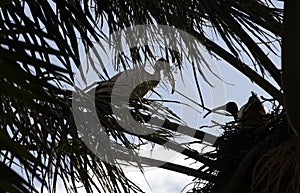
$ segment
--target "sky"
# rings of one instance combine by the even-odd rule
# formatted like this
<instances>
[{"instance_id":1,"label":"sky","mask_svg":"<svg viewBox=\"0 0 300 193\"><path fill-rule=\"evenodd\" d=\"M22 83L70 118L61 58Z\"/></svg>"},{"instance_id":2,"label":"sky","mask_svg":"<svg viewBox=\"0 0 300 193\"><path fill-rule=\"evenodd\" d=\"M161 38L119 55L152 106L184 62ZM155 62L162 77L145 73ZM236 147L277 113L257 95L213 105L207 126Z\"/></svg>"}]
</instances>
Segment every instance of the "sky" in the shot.
<instances>
[{"instance_id":1,"label":"sky","mask_svg":"<svg viewBox=\"0 0 300 193\"><path fill-rule=\"evenodd\" d=\"M248 101L252 91L261 96L268 98L269 96L265 91L258 87L246 77L227 63L222 61L213 59L207 54L205 58L214 70L223 80L218 79L206 70L207 79L215 86L213 88L202 82L202 91L207 105L210 109L223 104L229 101L235 101L238 105L240 107ZM145 170L144 174L136 170L128 170L125 168L125 175L147 192L160 193L178 193L182 191L185 192L194 186L191 185L184 189L187 185L191 183L194 178L193 177L158 168L152 168ZM185 122L190 126L194 128L198 128L203 125L211 123L211 119L215 121L216 120L221 124L232 120L232 118L223 116L214 115L205 119L202 118L205 113L201 108L187 100L183 100L178 94L170 95L170 85L168 89L158 88L164 93L163 95L164 99L176 99L192 106L194 109L186 107L179 108L177 107L173 108L174 111L179 113ZM192 99L199 102L199 98L194 88L193 76L191 76L191 70L189 66L187 66L183 69L184 79L184 85L179 74L175 74L176 86L176 90L180 91ZM196 169L200 166L199 163L193 165L191 161L184 160L184 156L175 157L172 161L174 163L182 164ZM216 135L221 134L222 130L220 130L218 126L214 128L206 129L205 131ZM280 58L272 55L272 59L275 63L280 64ZM112 77L116 72L112 70L109 72ZM168 107L172 108L172 104ZM163 154L163 152L157 152Z\"/></svg>"},{"instance_id":2,"label":"sky","mask_svg":"<svg viewBox=\"0 0 300 193\"><path fill-rule=\"evenodd\" d=\"M146 190L146 192L151 192L147 182L150 184L153 193L178 193L182 191L185 186L192 182L194 178L186 175L180 174L162 169L153 169L145 172L145 177L147 181L144 178L140 173L136 172L128 172L127 176ZM226 101L235 101L238 105L240 107L247 102L249 97L252 94L249 92L253 91L259 95L257 96L263 96L268 98L270 96L264 91L258 87L247 78L242 75L236 70L229 65L224 62L217 63L218 64L226 82L227 82L233 85L226 84ZM187 117L192 117L192 120L183 119L187 122L188 120L190 125L196 125L193 121L197 115L201 120L203 113L192 112L189 114L187 114ZM196 168L200 164L191 165L187 165L190 163L183 159L184 155L178 158L177 162L182 163L190 167ZM199 126L204 123L200 120L197 124ZM232 120L230 117L223 122ZM192 188L191 184L188 188ZM185 192L189 189L187 188L184 192ZM276 57L274 60L278 60ZM210 106L213 108L214 106Z\"/></svg>"},{"instance_id":3,"label":"sky","mask_svg":"<svg viewBox=\"0 0 300 193\"><path fill-rule=\"evenodd\" d=\"M225 104L225 102L231 101L235 101L238 105L240 107L247 102L248 98L251 94L252 90L260 96L262 95L268 99L268 94L235 69L225 62L211 59L208 55L205 57L209 60L211 65L217 69L219 74L223 79L223 81L218 80L213 76L209 74L208 79L215 83L217 89L214 89L203 83L202 87L205 99L208 107L213 108L219 105ZM137 184L148 193L152 192L155 193L178 193L182 191L185 192L193 186L186 189L183 188L193 181L193 177L157 168L145 169L144 175L140 171L124 170L127 177ZM189 126L197 128L204 124L210 123L211 119L217 119L221 124L231 119L219 116L203 120L202 118L205 113L196 105L185 100L178 95L174 96L170 96L167 91L164 97L176 98L182 100L200 111L195 111L189 108L185 109L180 108L183 119ZM185 76L185 84L180 83L180 77L175 75L177 89L181 88L183 93L187 94L194 100L199 102L199 98L195 92L190 92L184 89L188 81L192 86L194 83L191 75L191 70L187 67L183 69L183 73ZM181 164L183 163L187 166L194 168L199 167L199 164L194 164L190 161L184 160L185 157L179 155L173 162ZM216 134L220 134L222 132L217 128L205 131ZM271 58L276 64L280 65L280 57L271 56ZM57 192L61 193L65 192L63 185L60 183L58 186ZM221 96L222 94L221 100L215 100L215 97ZM173 107L175 111L178 110L178 107ZM222 93L218 94L220 87ZM83 193L84 191L79 192Z\"/></svg>"},{"instance_id":4,"label":"sky","mask_svg":"<svg viewBox=\"0 0 300 193\"><path fill-rule=\"evenodd\" d=\"M226 102L231 101L235 101L239 107L246 103L253 90L259 96L270 97L267 93L257 86L246 77L240 73L235 69L225 62L213 60L209 63L218 66L219 74L225 79L222 81L215 78L214 83L217 84L218 80L221 85L225 86L225 100L217 102L213 105L212 100L214 89L204 84L202 88L207 102L208 107L213 108ZM144 174L136 170L135 171L125 168L125 173L127 177L138 185L148 193L180 193L181 191L186 192L194 186L191 185L184 189L187 185L191 183L194 177L188 176L163 169L155 168L146 169ZM189 126L196 128L204 124L210 123L210 118L203 120L203 116L206 112L203 111L193 103L188 104L195 107L194 108L199 110L199 112L192 110L194 109L182 110L187 114L184 114L183 120L186 121ZM192 164L192 162L184 160L185 156L180 156L171 162L185 165L189 167L196 168L200 166L199 164ZM221 130L218 127L213 129L208 129L205 131L215 134L220 134ZM223 116L218 116L220 123L232 120L232 118L226 118ZM190 70L187 66L183 71L186 76L190 74ZM272 58L276 63L280 63L280 58L273 56ZM172 97L167 89L165 92L165 98ZM176 86L180 88L180 77L174 77L178 80ZM193 78L189 77L185 81L189 80L191 85L193 83ZM61 185L58 192L64 192L63 188ZM197 101L197 95L194 93L193 99ZM214 78L211 74L207 79L211 80ZM180 90L189 96L190 92ZM187 103L189 101L183 101ZM79 193L85 192L83 191Z\"/></svg>"}]
</instances>

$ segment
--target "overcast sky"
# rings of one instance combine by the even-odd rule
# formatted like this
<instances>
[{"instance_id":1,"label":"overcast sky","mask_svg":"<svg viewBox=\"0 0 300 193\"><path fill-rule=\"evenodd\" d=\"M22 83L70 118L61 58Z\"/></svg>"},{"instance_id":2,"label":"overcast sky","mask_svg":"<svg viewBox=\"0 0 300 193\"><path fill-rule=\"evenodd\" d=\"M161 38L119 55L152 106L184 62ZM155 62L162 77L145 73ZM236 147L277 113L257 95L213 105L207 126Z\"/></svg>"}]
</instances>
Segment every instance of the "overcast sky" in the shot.
<instances>
[{"instance_id":1,"label":"overcast sky","mask_svg":"<svg viewBox=\"0 0 300 193\"><path fill-rule=\"evenodd\" d=\"M185 186L192 182L193 177L188 176L158 168L146 169L144 175L137 171L125 170L127 176L134 182L147 192L160 193L178 193L182 191ZM224 81L220 81L219 83L215 80L216 84L220 84L225 86L225 91L223 99L224 102L229 101L235 101L238 105L240 107L247 102L248 98L251 94L251 91L268 98L270 96L265 91L253 84L250 80L226 63L225 62L213 60L208 56L207 60L212 61L211 65L215 65ZM192 127L196 128L202 125L210 122L210 118L203 120L202 118L205 113L198 106L193 106L201 112L190 110L184 111L183 119ZM203 93L209 108L213 108L223 101L212 102L214 96L213 92L209 86L203 84ZM183 155L172 162L174 162L195 168L199 167L199 164L189 165L193 162L184 159ZM184 68L183 73L191 83L193 86L193 81L190 69L188 68ZM280 58L273 55L271 55L271 59L280 67ZM57 192L61 193L65 192L63 185L60 183L58 186ZM180 84L180 80L177 76L177 88ZM225 118L222 123L223 123L231 118ZM192 98L196 101L199 101L199 98ZM186 95L191 93L185 91ZM215 129L214 132L218 132ZM83 193L84 191L79 192Z\"/></svg>"}]
</instances>

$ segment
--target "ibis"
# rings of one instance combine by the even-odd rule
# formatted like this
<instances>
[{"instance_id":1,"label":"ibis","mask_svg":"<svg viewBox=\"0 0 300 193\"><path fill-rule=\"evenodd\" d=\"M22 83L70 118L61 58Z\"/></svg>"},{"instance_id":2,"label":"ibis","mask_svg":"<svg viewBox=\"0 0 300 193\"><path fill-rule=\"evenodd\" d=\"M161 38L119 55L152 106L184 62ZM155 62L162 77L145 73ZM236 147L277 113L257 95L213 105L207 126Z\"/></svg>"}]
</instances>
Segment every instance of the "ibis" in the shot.
<instances>
[{"instance_id":1,"label":"ibis","mask_svg":"<svg viewBox=\"0 0 300 193\"><path fill-rule=\"evenodd\" d=\"M167 77L172 87L171 93L173 94L175 90L175 83L174 78L172 74L170 64L163 58L159 58L153 66L154 73L148 73L145 69L141 68L136 68L123 71L114 76L106 81L99 82L98 85L95 89L95 103L97 108L111 108L111 105L115 105L119 106L127 103L132 107L134 107L134 111L136 114L140 114L139 110L145 107L140 103L140 102L148 92L154 89L159 84L162 79L161 73L163 73L164 77ZM142 114L137 116L143 116Z\"/></svg>"},{"instance_id":2,"label":"ibis","mask_svg":"<svg viewBox=\"0 0 300 193\"><path fill-rule=\"evenodd\" d=\"M160 82L161 78L161 71L166 76L167 76L170 83L172 87L171 93L173 94L175 89L175 84L174 80L169 63L163 58L158 59L153 66L155 72L152 74L141 68L126 70L117 74L109 79L111 80L99 82L96 88L96 96L100 96L104 93L109 93L117 97L119 96L124 97L129 96L129 101L139 100L143 98L149 91L154 89ZM112 97L114 96L109 96Z\"/></svg>"},{"instance_id":3,"label":"ibis","mask_svg":"<svg viewBox=\"0 0 300 193\"><path fill-rule=\"evenodd\" d=\"M214 113L220 110L224 110L228 112L232 116L234 117L235 121L236 121L243 124L243 125L254 126L260 124L261 124L262 119L266 113L265 107L264 107L262 103L254 92L252 92L252 94L249 98L247 103L240 108L242 109L238 110L238 105L234 102L229 102L224 105L215 108L209 111L204 117L204 118L211 113Z\"/></svg>"},{"instance_id":4,"label":"ibis","mask_svg":"<svg viewBox=\"0 0 300 193\"><path fill-rule=\"evenodd\" d=\"M238 107L236 103L234 102L230 102L226 103L226 104L215 108L211 110L206 114L202 117L204 118L210 114L211 113L215 113L219 111L219 110L223 110L229 112L234 118L236 121L238 118Z\"/></svg>"}]
</instances>

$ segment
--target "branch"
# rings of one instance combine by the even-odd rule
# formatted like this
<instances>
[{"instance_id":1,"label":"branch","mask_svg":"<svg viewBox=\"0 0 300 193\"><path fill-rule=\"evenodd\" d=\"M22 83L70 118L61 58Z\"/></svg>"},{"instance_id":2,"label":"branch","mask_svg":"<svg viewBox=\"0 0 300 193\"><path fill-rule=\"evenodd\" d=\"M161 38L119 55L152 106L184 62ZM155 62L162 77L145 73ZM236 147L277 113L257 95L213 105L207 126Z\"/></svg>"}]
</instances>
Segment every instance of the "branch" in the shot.
<instances>
[{"instance_id":1,"label":"branch","mask_svg":"<svg viewBox=\"0 0 300 193\"><path fill-rule=\"evenodd\" d=\"M197 151L193 149L189 149L165 137L162 137L156 134L156 130L149 128L147 128L147 132L152 133L150 134L138 134L134 132L130 132L129 129L125 129L121 126L114 120L110 120L116 122L114 123L110 123L114 125L116 130L135 136L141 138L159 145L161 145L174 151L178 153L186 156L202 163L210 167L212 164L211 160L207 158ZM163 127L164 129L164 125L167 127L174 129L173 127L170 127L170 125L179 125L168 121L169 125L164 124L160 127ZM199 132L198 134L202 136L204 132Z\"/></svg>"},{"instance_id":2,"label":"branch","mask_svg":"<svg viewBox=\"0 0 300 193\"><path fill-rule=\"evenodd\" d=\"M222 19L231 25L231 29L234 30L235 35L239 37L241 41L245 44L252 54L266 70L270 73L273 78L277 83L277 84L281 86L281 76L280 72L273 63L266 55L258 45L253 40L242 28L240 24L230 15L226 13Z\"/></svg>"},{"instance_id":3,"label":"branch","mask_svg":"<svg viewBox=\"0 0 300 193\"><path fill-rule=\"evenodd\" d=\"M172 163L154 159L140 156L139 158L139 162L140 160L142 164L145 164L149 166L152 166L161 168L175 172L176 172L190 176L191 176L203 179L203 180L212 181L216 178L212 175L207 173L203 173L202 171L191 168L184 166ZM118 154L116 156L117 158L125 161L134 162L129 154L118 152Z\"/></svg>"},{"instance_id":4,"label":"branch","mask_svg":"<svg viewBox=\"0 0 300 193\"><path fill-rule=\"evenodd\" d=\"M202 40L204 40L206 46L207 46L208 50L210 50L217 54L217 55L221 57L227 62L253 81L259 86L272 96L274 99L278 100L280 104L283 104L283 97L281 92L269 82L259 75L253 70L244 63L225 50L217 44L205 37L199 34L197 34L198 38Z\"/></svg>"}]
</instances>

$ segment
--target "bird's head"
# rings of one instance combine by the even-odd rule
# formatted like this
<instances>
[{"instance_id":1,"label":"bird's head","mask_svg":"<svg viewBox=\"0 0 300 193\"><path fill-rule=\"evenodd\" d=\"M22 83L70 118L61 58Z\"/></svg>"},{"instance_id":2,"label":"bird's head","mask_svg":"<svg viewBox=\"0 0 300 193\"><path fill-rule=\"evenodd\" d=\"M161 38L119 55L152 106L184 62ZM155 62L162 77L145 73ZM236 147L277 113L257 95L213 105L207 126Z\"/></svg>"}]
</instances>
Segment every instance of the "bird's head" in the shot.
<instances>
[{"instance_id":1,"label":"bird's head","mask_svg":"<svg viewBox=\"0 0 300 193\"><path fill-rule=\"evenodd\" d=\"M238 107L236 103L234 102L229 102L225 105L226 109L225 110L231 114L234 118L236 120L237 120L238 114Z\"/></svg>"},{"instance_id":2,"label":"bird's head","mask_svg":"<svg viewBox=\"0 0 300 193\"><path fill-rule=\"evenodd\" d=\"M175 82L171 69L169 62L163 58L161 58L157 60L154 66L155 73L156 73L160 74L161 70L163 72L164 76L167 76L170 83L172 87L172 91L171 93L173 94L175 90Z\"/></svg>"},{"instance_id":3,"label":"bird's head","mask_svg":"<svg viewBox=\"0 0 300 193\"><path fill-rule=\"evenodd\" d=\"M170 65L166 59L162 58L161 58L157 60L154 66L154 69L157 70L163 70L169 68L170 70Z\"/></svg>"}]
</instances>

